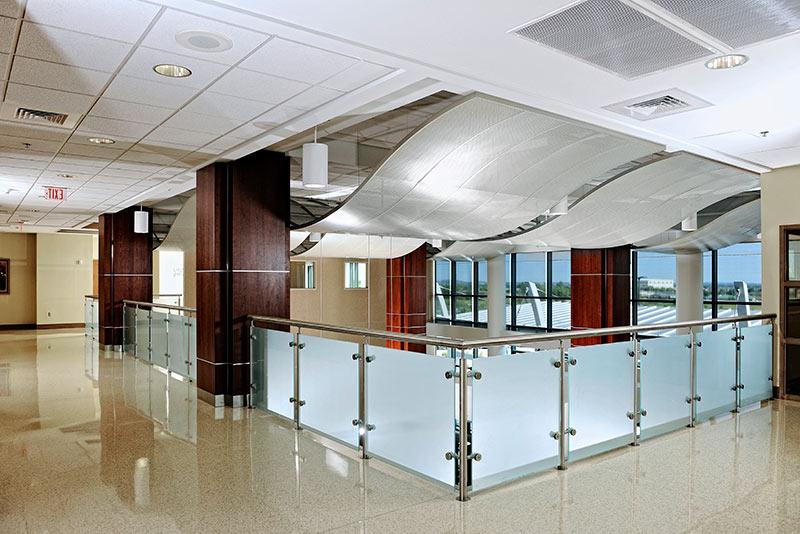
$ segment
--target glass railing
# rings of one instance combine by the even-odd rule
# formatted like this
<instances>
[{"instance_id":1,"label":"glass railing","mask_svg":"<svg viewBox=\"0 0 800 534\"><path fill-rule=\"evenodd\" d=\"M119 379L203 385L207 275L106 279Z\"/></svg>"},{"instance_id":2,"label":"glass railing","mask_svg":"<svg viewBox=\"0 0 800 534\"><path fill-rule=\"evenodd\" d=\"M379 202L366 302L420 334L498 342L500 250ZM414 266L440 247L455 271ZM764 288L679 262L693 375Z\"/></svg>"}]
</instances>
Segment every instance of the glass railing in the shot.
<instances>
[{"instance_id":1,"label":"glass railing","mask_svg":"<svg viewBox=\"0 0 800 534\"><path fill-rule=\"evenodd\" d=\"M251 317L251 405L290 420L296 428L311 430L358 450L362 457L377 457L422 476L456 488L462 501L471 493L550 468L566 469L569 463L682 428L772 397L773 314L668 324L677 333L693 328L698 332L666 337L646 337L650 328L665 329L664 324L544 334L532 334L473 341L374 331L266 317ZM612 334L629 340L603 344L584 343ZM730 329L702 331L705 324L732 325ZM571 346L573 339L584 344Z\"/></svg>"},{"instance_id":2,"label":"glass railing","mask_svg":"<svg viewBox=\"0 0 800 534\"><path fill-rule=\"evenodd\" d=\"M93 342L99 342L99 308L98 297L95 295L86 295L84 305L84 314L85 336Z\"/></svg>"},{"instance_id":3,"label":"glass railing","mask_svg":"<svg viewBox=\"0 0 800 534\"><path fill-rule=\"evenodd\" d=\"M182 306L183 302L183 294L153 294L153 303L160 304L164 304L176 306Z\"/></svg>"},{"instance_id":4,"label":"glass railing","mask_svg":"<svg viewBox=\"0 0 800 534\"><path fill-rule=\"evenodd\" d=\"M196 309L166 304L131 301L123 302L123 351L141 360L146 361L167 371L193 381L196 377L196 362L197 358L196 343L197 332L196 321Z\"/></svg>"}]
</instances>

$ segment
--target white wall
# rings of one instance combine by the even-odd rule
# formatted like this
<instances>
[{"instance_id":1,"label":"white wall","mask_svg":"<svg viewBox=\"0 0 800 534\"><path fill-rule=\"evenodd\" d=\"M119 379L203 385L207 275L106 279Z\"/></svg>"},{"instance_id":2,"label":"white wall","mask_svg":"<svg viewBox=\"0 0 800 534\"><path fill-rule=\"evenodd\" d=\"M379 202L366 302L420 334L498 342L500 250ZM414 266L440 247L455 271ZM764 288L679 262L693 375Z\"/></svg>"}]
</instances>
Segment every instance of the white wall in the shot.
<instances>
[{"instance_id":1,"label":"white wall","mask_svg":"<svg viewBox=\"0 0 800 534\"><path fill-rule=\"evenodd\" d=\"M780 235L779 226L783 225L800 224L800 165L776 170L761 176L761 214L762 244L762 309L764 313L780 313ZM776 348L775 376L780 376L779 370L780 362L778 356L779 352ZM774 337L777 343L780 339L780 324Z\"/></svg>"},{"instance_id":2,"label":"white wall","mask_svg":"<svg viewBox=\"0 0 800 534\"><path fill-rule=\"evenodd\" d=\"M36 244L37 249L36 259L37 267L36 299L37 325L84 323L84 296L93 293L93 273L94 241L92 235L56 234L37 234Z\"/></svg>"}]
</instances>

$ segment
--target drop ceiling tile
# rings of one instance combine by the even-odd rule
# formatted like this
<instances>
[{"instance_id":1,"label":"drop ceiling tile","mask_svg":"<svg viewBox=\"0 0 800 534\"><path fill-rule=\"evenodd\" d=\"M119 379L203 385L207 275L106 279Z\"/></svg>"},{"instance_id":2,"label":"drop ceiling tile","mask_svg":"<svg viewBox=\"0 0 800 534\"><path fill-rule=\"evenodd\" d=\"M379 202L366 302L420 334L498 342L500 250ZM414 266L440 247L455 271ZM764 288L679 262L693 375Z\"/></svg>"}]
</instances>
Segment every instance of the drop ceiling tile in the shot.
<instances>
[{"instance_id":1,"label":"drop ceiling tile","mask_svg":"<svg viewBox=\"0 0 800 534\"><path fill-rule=\"evenodd\" d=\"M153 172L147 171L139 171L127 169L114 169L106 168L91 179L93 183L104 184L129 184L149 176Z\"/></svg>"},{"instance_id":2,"label":"drop ceiling tile","mask_svg":"<svg viewBox=\"0 0 800 534\"><path fill-rule=\"evenodd\" d=\"M27 57L109 72L113 72L120 64L132 46L120 42L42 25L24 22L17 48L17 54Z\"/></svg>"},{"instance_id":3,"label":"drop ceiling tile","mask_svg":"<svg viewBox=\"0 0 800 534\"><path fill-rule=\"evenodd\" d=\"M83 144L70 141L64 147L61 151L61 154L80 156L91 158L96 158L97 162L102 162L105 166L105 162L114 160L124 152L124 148L112 148L105 145Z\"/></svg>"},{"instance_id":4,"label":"drop ceiling tile","mask_svg":"<svg viewBox=\"0 0 800 534\"><path fill-rule=\"evenodd\" d=\"M0 176L28 177L36 177L41 173L41 169L22 168L5 166L0 166Z\"/></svg>"},{"instance_id":5,"label":"drop ceiling tile","mask_svg":"<svg viewBox=\"0 0 800 534\"><path fill-rule=\"evenodd\" d=\"M48 165L48 160L28 160L10 157L0 156L0 167L22 168L35 169L45 169Z\"/></svg>"},{"instance_id":6,"label":"drop ceiling tile","mask_svg":"<svg viewBox=\"0 0 800 534\"><path fill-rule=\"evenodd\" d=\"M0 0L0 16L10 17L15 18L20 16L22 12L24 6L24 2L17 0Z\"/></svg>"},{"instance_id":7,"label":"drop ceiling tile","mask_svg":"<svg viewBox=\"0 0 800 534\"><path fill-rule=\"evenodd\" d=\"M81 156L77 155L60 153L53 160L52 165L65 164L71 164L94 168L98 170L103 168L111 162L107 159L103 159Z\"/></svg>"},{"instance_id":8,"label":"drop ceiling tile","mask_svg":"<svg viewBox=\"0 0 800 534\"><path fill-rule=\"evenodd\" d=\"M306 110L286 105L280 105L271 109L257 118L254 122L276 125L282 124L291 120L303 114Z\"/></svg>"},{"instance_id":9,"label":"drop ceiling tile","mask_svg":"<svg viewBox=\"0 0 800 534\"><path fill-rule=\"evenodd\" d=\"M6 73L7 63L9 58L9 54L4 53L0 53L0 80L6 80Z\"/></svg>"},{"instance_id":10,"label":"drop ceiling tile","mask_svg":"<svg viewBox=\"0 0 800 534\"><path fill-rule=\"evenodd\" d=\"M221 134L192 131L162 126L158 128L145 138L145 142L153 142L157 144L167 144L167 146L179 145L183 146L198 147L205 145L213 140Z\"/></svg>"},{"instance_id":11,"label":"drop ceiling tile","mask_svg":"<svg viewBox=\"0 0 800 534\"><path fill-rule=\"evenodd\" d=\"M13 83L9 83L5 102L12 102L17 105L29 108L69 114L86 114L94 99L92 96L85 95Z\"/></svg>"},{"instance_id":12,"label":"drop ceiling tile","mask_svg":"<svg viewBox=\"0 0 800 534\"><path fill-rule=\"evenodd\" d=\"M202 93L184 107L185 111L228 118L242 122L249 120L263 112L274 104L254 101L220 93L208 91Z\"/></svg>"},{"instance_id":13,"label":"drop ceiling tile","mask_svg":"<svg viewBox=\"0 0 800 534\"><path fill-rule=\"evenodd\" d=\"M18 57L14 60L10 80L13 82L82 94L97 95L111 76L107 73L22 57Z\"/></svg>"},{"instance_id":14,"label":"drop ceiling tile","mask_svg":"<svg viewBox=\"0 0 800 534\"><path fill-rule=\"evenodd\" d=\"M209 89L212 91L261 102L277 104L299 93L308 87L307 84L270 75L236 68L224 76Z\"/></svg>"},{"instance_id":15,"label":"drop ceiling tile","mask_svg":"<svg viewBox=\"0 0 800 534\"><path fill-rule=\"evenodd\" d=\"M314 86L286 102L287 106L303 109L312 109L328 102L344 94L342 92L318 86Z\"/></svg>"},{"instance_id":16,"label":"drop ceiling tile","mask_svg":"<svg viewBox=\"0 0 800 534\"><path fill-rule=\"evenodd\" d=\"M146 46L216 62L227 65L234 65L270 36L195 15L168 9L149 32L143 43ZM207 32L223 38L220 42L228 42L230 48L212 52L196 49L180 43L185 42L184 32Z\"/></svg>"},{"instance_id":17,"label":"drop ceiling tile","mask_svg":"<svg viewBox=\"0 0 800 534\"><path fill-rule=\"evenodd\" d=\"M0 17L0 52L8 53L12 51L15 31L16 20L12 18Z\"/></svg>"},{"instance_id":18,"label":"drop ceiling tile","mask_svg":"<svg viewBox=\"0 0 800 534\"><path fill-rule=\"evenodd\" d=\"M174 110L167 108L153 106L145 104L121 101L108 98L101 98L91 109L89 116L94 116L128 121L154 125L159 124L165 120Z\"/></svg>"},{"instance_id":19,"label":"drop ceiling tile","mask_svg":"<svg viewBox=\"0 0 800 534\"><path fill-rule=\"evenodd\" d=\"M200 114L184 110L181 110L163 124L164 126L181 129L215 134L216 137L224 134L240 125L241 121L236 121L222 117Z\"/></svg>"},{"instance_id":20,"label":"drop ceiling tile","mask_svg":"<svg viewBox=\"0 0 800 534\"><path fill-rule=\"evenodd\" d=\"M198 89L205 87L229 68L223 65L195 58L140 46L131 56L121 70L121 74L137 78L183 87L192 87ZM183 66L191 70L192 75L182 78L171 78L157 74L152 68L159 64L171 64Z\"/></svg>"},{"instance_id":21,"label":"drop ceiling tile","mask_svg":"<svg viewBox=\"0 0 800 534\"><path fill-rule=\"evenodd\" d=\"M197 93L197 89L135 78L127 76L117 75L104 94L105 97L125 101L150 105L156 105L167 108L177 109Z\"/></svg>"},{"instance_id":22,"label":"drop ceiling tile","mask_svg":"<svg viewBox=\"0 0 800 534\"><path fill-rule=\"evenodd\" d=\"M140 139L153 129L152 125L145 124L121 120L89 116L84 119L76 131L85 135L95 134L112 138L120 137L130 139Z\"/></svg>"},{"instance_id":23,"label":"drop ceiling tile","mask_svg":"<svg viewBox=\"0 0 800 534\"><path fill-rule=\"evenodd\" d=\"M72 174L89 177L93 176L99 172L99 168L97 167L76 164L60 161L55 161L49 165L48 164L47 170L57 173Z\"/></svg>"},{"instance_id":24,"label":"drop ceiling tile","mask_svg":"<svg viewBox=\"0 0 800 534\"><path fill-rule=\"evenodd\" d=\"M168 165L174 162L175 158L170 155L164 155L153 153L150 154L142 152L129 151L120 158L119 162L132 162L152 164L153 168L149 175L157 171L162 165ZM191 149L186 149L187 154Z\"/></svg>"},{"instance_id":25,"label":"drop ceiling tile","mask_svg":"<svg viewBox=\"0 0 800 534\"><path fill-rule=\"evenodd\" d=\"M103 150L109 153L118 150L127 150L135 144L136 140L127 140L120 137L115 138L115 143L108 145L103 145L94 143L88 140L97 136L87 135L83 135L79 133L73 133L68 142L65 146L80 145L98 150L97 154L101 156Z\"/></svg>"},{"instance_id":26,"label":"drop ceiling tile","mask_svg":"<svg viewBox=\"0 0 800 534\"><path fill-rule=\"evenodd\" d=\"M159 9L156 5L131 0L110 2L109 1L79 2L72 0L28 0L25 10L25 19L30 21L130 43L136 42L156 15Z\"/></svg>"},{"instance_id":27,"label":"drop ceiling tile","mask_svg":"<svg viewBox=\"0 0 800 534\"><path fill-rule=\"evenodd\" d=\"M392 72L392 69L372 63L364 61L359 61L358 63L319 84L325 87L346 92L351 91L368 83Z\"/></svg>"},{"instance_id":28,"label":"drop ceiling tile","mask_svg":"<svg viewBox=\"0 0 800 534\"><path fill-rule=\"evenodd\" d=\"M316 84L342 71L355 64L358 60L354 58L278 38L274 38L239 65L246 69L278 76L311 84Z\"/></svg>"},{"instance_id":29,"label":"drop ceiling tile","mask_svg":"<svg viewBox=\"0 0 800 534\"><path fill-rule=\"evenodd\" d=\"M13 121L4 121L0 120L0 124L2 124L2 129L3 135L14 136L24 138L36 139L54 141L64 141L69 135L69 131L56 126L50 127L46 127L40 124L33 126L29 123Z\"/></svg>"},{"instance_id":30,"label":"drop ceiling tile","mask_svg":"<svg viewBox=\"0 0 800 534\"><path fill-rule=\"evenodd\" d=\"M214 141L203 147L202 150L217 154L224 152L240 144L245 140L231 135L228 135Z\"/></svg>"}]
</instances>

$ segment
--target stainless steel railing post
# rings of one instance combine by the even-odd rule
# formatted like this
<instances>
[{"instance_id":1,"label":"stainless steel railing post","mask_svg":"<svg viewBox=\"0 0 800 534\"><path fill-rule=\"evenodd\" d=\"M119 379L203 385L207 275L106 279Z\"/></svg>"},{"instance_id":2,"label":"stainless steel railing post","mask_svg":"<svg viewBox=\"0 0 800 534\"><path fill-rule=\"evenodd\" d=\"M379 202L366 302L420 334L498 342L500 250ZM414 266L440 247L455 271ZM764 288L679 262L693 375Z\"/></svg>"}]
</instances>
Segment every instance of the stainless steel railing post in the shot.
<instances>
[{"instance_id":1,"label":"stainless steel railing post","mask_svg":"<svg viewBox=\"0 0 800 534\"><path fill-rule=\"evenodd\" d=\"M253 347L255 338L254 329L254 320L249 319L248 335L249 343L249 361L250 361L249 391L247 395L247 405L249 409L253 409L254 405L253 398L256 385L255 386L254 370L255 364Z\"/></svg>"},{"instance_id":2,"label":"stainless steel railing post","mask_svg":"<svg viewBox=\"0 0 800 534\"><path fill-rule=\"evenodd\" d=\"M642 353L640 339L637 333L632 334L633 350L629 353L633 360L633 411L628 414L633 424L633 439L632 446L639 446L640 442L641 426L641 416L643 415L641 403L641 357Z\"/></svg>"},{"instance_id":3,"label":"stainless steel railing post","mask_svg":"<svg viewBox=\"0 0 800 534\"><path fill-rule=\"evenodd\" d=\"M458 409L459 407L459 429L458 438L459 442L458 459L458 501L469 501L468 472L467 464L469 460L468 443L467 435L468 431L468 422L467 420L469 416L467 399L468 393L468 375L466 354L464 349L460 349L459 370L457 375L459 382Z\"/></svg>"},{"instance_id":4,"label":"stainless steel railing post","mask_svg":"<svg viewBox=\"0 0 800 534\"><path fill-rule=\"evenodd\" d=\"M741 368L741 342L743 338L741 327L741 323L735 323L735 336L733 340L735 343L735 382L734 386L735 392L735 407L734 412L739 414L741 407L741 392L744 386L742 383Z\"/></svg>"},{"instance_id":5,"label":"stainless steel railing post","mask_svg":"<svg viewBox=\"0 0 800 534\"><path fill-rule=\"evenodd\" d=\"M134 349L133 351L135 359L139 357L138 352L138 338L137 340L138 332L138 313L139 307L137 303L134 308L134 330L133 343Z\"/></svg>"},{"instance_id":6,"label":"stainless steel railing post","mask_svg":"<svg viewBox=\"0 0 800 534\"><path fill-rule=\"evenodd\" d=\"M696 425L697 411L697 382L696 378L697 360L697 350L698 342L696 338L696 335L693 330L690 330L690 339L689 343L690 355L690 370L689 374L690 384L690 396L686 399L690 406L690 419L688 427L692 428Z\"/></svg>"},{"instance_id":7,"label":"stainless steel railing post","mask_svg":"<svg viewBox=\"0 0 800 534\"><path fill-rule=\"evenodd\" d=\"M568 370L569 366L568 355L564 340L559 340L560 358L559 374L560 378L560 389L559 438L559 470L566 470L568 461L569 451L569 379Z\"/></svg>"},{"instance_id":8,"label":"stainless steel railing post","mask_svg":"<svg viewBox=\"0 0 800 534\"><path fill-rule=\"evenodd\" d=\"M771 358L770 363L770 379L772 386L772 397L774 397L775 387L775 352L776 338L775 334L776 326L775 319L770 317L769 321L771 328L770 335L772 339L770 357Z\"/></svg>"},{"instance_id":9,"label":"stainless steel railing post","mask_svg":"<svg viewBox=\"0 0 800 534\"><path fill-rule=\"evenodd\" d=\"M152 363L152 338L153 334L152 327L152 309L148 309L147 313L148 325L148 361Z\"/></svg>"},{"instance_id":10,"label":"stainless steel railing post","mask_svg":"<svg viewBox=\"0 0 800 534\"><path fill-rule=\"evenodd\" d=\"M368 434L370 427L368 421L367 398L367 365L368 361L366 337L359 343L358 362L358 410L359 426L358 430L359 434L359 454L362 459L368 459Z\"/></svg>"},{"instance_id":11,"label":"stainless steel railing post","mask_svg":"<svg viewBox=\"0 0 800 534\"><path fill-rule=\"evenodd\" d=\"M165 357L167 372L168 377L171 372L170 360L171 356L170 354L169 337L170 326L169 319L171 314L171 310L167 308L167 316L163 319L165 327L164 331L165 333L165 350L166 348Z\"/></svg>"},{"instance_id":12,"label":"stainless steel railing post","mask_svg":"<svg viewBox=\"0 0 800 534\"><path fill-rule=\"evenodd\" d=\"M301 429L300 420L300 409L304 402L305 401L300 400L300 351L302 348L300 341L300 330L299 326L297 330L293 335L293 340L292 344L293 352L293 396L290 400L293 404L293 416L296 430Z\"/></svg>"},{"instance_id":13,"label":"stainless steel railing post","mask_svg":"<svg viewBox=\"0 0 800 534\"><path fill-rule=\"evenodd\" d=\"M192 341L192 324L189 315L183 315L186 319L185 323L187 336L186 339L186 348L185 352L186 356L186 364L187 378L191 383L192 379L191 377L192 373L191 347Z\"/></svg>"}]
</instances>

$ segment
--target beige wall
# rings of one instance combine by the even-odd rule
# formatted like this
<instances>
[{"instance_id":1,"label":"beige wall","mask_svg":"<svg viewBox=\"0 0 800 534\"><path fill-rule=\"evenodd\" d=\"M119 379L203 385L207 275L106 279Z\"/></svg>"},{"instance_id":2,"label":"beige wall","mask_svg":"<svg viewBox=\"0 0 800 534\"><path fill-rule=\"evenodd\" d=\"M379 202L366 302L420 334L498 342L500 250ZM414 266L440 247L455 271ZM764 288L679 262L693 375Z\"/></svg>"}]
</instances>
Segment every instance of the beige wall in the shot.
<instances>
[{"instance_id":1,"label":"beige wall","mask_svg":"<svg viewBox=\"0 0 800 534\"><path fill-rule=\"evenodd\" d=\"M196 252L194 248L184 251L184 274L183 297L183 306L190 307L196 307Z\"/></svg>"},{"instance_id":2,"label":"beige wall","mask_svg":"<svg viewBox=\"0 0 800 534\"><path fill-rule=\"evenodd\" d=\"M368 271L368 289L344 289L344 259L334 258L315 259L315 289L291 289L291 318L293 319L381 330L385 330L386 298L386 260L370 260Z\"/></svg>"},{"instance_id":3,"label":"beige wall","mask_svg":"<svg viewBox=\"0 0 800 534\"><path fill-rule=\"evenodd\" d=\"M762 308L764 313L779 313L780 299L780 240L779 225L800 224L800 165L776 170L761 176L761 218L762 240ZM776 348L775 376L779 376L779 352ZM780 335L774 335L776 342L780 339Z\"/></svg>"},{"instance_id":4,"label":"beige wall","mask_svg":"<svg viewBox=\"0 0 800 534\"><path fill-rule=\"evenodd\" d=\"M36 295L35 302L37 323L41 325L51 324L84 323L84 296L93 292L93 273L94 241L92 235L54 234L39 234L36 238Z\"/></svg>"},{"instance_id":5,"label":"beige wall","mask_svg":"<svg viewBox=\"0 0 800 534\"><path fill-rule=\"evenodd\" d=\"M10 259L9 274L10 281L9 294L0 294L0 325L32 324L36 323L36 254L37 250L35 234L9 233L0 233L0 258Z\"/></svg>"}]
</instances>

